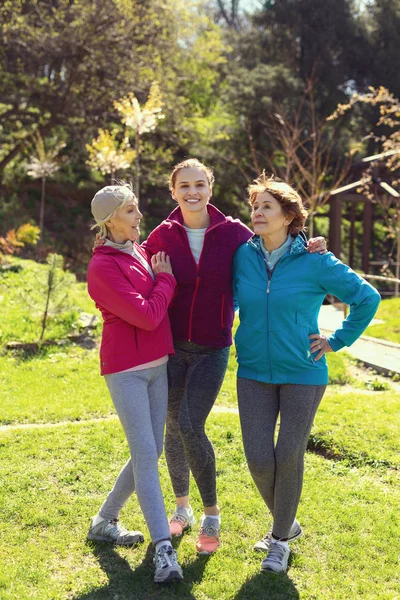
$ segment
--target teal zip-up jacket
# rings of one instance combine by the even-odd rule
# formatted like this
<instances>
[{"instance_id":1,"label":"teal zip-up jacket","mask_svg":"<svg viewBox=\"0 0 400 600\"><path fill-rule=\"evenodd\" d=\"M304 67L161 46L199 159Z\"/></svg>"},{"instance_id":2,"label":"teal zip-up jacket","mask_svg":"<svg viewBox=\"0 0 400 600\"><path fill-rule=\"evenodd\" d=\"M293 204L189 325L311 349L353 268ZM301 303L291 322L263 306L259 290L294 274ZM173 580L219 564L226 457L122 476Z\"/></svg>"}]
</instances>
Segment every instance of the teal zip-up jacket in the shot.
<instances>
[{"instance_id":1,"label":"teal zip-up jacket","mask_svg":"<svg viewBox=\"0 0 400 600\"><path fill-rule=\"evenodd\" d=\"M324 385L328 383L328 371L325 356L316 362L314 358L318 352L311 354L309 334L319 333L318 314L326 294L331 294L350 305L350 313L342 325L327 339L335 352L355 342L371 321L379 305L380 295L373 287L340 261L332 253L322 254L308 254L304 240L300 234L294 240L290 249L277 263L271 275L268 271L260 245L260 236L254 236L235 252L233 268L233 286L235 299L238 304L240 324L235 337L238 366L238 377L274 384L291 384Z\"/></svg>"}]
</instances>

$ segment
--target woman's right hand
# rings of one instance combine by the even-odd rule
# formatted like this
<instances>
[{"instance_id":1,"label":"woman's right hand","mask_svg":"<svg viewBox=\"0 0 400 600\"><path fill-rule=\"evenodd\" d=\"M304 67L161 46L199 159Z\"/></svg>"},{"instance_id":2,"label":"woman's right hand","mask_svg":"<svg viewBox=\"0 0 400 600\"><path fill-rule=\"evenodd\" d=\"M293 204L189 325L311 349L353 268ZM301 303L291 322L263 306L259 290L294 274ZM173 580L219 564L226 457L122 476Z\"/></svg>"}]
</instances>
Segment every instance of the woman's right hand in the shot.
<instances>
[{"instance_id":1,"label":"woman's right hand","mask_svg":"<svg viewBox=\"0 0 400 600\"><path fill-rule=\"evenodd\" d=\"M104 245L105 241L104 239L100 238L100 233L97 233L95 238L94 245L92 249L92 253L98 247Z\"/></svg>"},{"instance_id":2,"label":"woman's right hand","mask_svg":"<svg viewBox=\"0 0 400 600\"><path fill-rule=\"evenodd\" d=\"M155 275L162 273L167 273L173 275L170 259L168 255L166 255L164 251L161 251L151 257L151 263L152 269Z\"/></svg>"}]
</instances>

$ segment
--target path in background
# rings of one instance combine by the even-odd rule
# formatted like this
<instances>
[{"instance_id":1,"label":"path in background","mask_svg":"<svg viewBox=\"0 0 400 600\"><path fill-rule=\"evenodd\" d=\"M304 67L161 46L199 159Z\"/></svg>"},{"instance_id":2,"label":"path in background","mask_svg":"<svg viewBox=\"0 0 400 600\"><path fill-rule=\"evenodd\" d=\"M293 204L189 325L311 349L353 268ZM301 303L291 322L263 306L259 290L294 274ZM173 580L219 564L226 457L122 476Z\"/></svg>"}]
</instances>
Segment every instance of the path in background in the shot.
<instances>
[{"instance_id":1,"label":"path in background","mask_svg":"<svg viewBox=\"0 0 400 600\"><path fill-rule=\"evenodd\" d=\"M365 364L384 374L393 373L400 374L400 345L395 343L366 336L361 336L351 347L345 348L348 353ZM319 326L325 335L328 335L337 329L341 324L344 318L343 310L331 305L322 305L319 317ZM375 319L372 324L383 322Z\"/></svg>"}]
</instances>

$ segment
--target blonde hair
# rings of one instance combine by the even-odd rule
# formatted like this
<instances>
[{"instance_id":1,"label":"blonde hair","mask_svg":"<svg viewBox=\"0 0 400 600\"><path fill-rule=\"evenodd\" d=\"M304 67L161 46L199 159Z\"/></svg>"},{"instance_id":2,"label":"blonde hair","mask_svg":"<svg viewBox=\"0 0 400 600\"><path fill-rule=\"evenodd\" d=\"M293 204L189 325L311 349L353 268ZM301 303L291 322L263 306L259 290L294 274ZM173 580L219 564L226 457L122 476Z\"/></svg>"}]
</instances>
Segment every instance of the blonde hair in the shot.
<instances>
[{"instance_id":1,"label":"blonde hair","mask_svg":"<svg viewBox=\"0 0 400 600\"><path fill-rule=\"evenodd\" d=\"M267 177L265 171L248 187L249 199L249 203L252 207L258 195L268 191L279 203L285 216L291 218L292 220L289 226L288 232L295 236L301 231L305 229L305 224L308 213L304 206L301 198L297 191L290 185L282 181L275 180L274 176Z\"/></svg>"},{"instance_id":2,"label":"blonde hair","mask_svg":"<svg viewBox=\"0 0 400 600\"><path fill-rule=\"evenodd\" d=\"M196 168L204 172L207 178L209 184L211 189L215 180L214 175L212 169L208 167L195 158L190 158L192 159L187 159L174 166L172 171L168 178L168 182L170 191L175 187L177 175L180 170L187 168Z\"/></svg>"},{"instance_id":3,"label":"blonde hair","mask_svg":"<svg viewBox=\"0 0 400 600\"><path fill-rule=\"evenodd\" d=\"M102 220L95 223L90 229L93 230L98 227L99 229L99 239L105 239L109 233L106 223L114 217L118 211L126 205L133 201L137 204L137 199L133 191L132 183L128 182L124 182L119 180L115 180L117 185L115 186L114 195L119 199L121 199L121 204Z\"/></svg>"}]
</instances>

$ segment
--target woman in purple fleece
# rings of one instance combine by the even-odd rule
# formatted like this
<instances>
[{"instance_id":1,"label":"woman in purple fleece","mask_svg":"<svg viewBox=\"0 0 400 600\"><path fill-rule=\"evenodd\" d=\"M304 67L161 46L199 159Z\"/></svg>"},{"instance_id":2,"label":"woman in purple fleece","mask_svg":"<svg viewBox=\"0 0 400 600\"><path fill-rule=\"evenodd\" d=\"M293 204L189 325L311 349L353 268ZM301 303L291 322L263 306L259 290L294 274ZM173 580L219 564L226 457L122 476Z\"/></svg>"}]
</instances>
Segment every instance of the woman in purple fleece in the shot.
<instances>
[{"instance_id":1,"label":"woman in purple fleece","mask_svg":"<svg viewBox=\"0 0 400 600\"><path fill-rule=\"evenodd\" d=\"M200 554L210 554L216 551L219 545L220 517L216 493L216 471L214 450L205 432L205 423L220 390L227 366L234 314L232 291L232 260L237 248L252 236L252 232L238 220L224 215L210 203L214 179L212 171L196 159L188 159L174 167L169 180L171 194L179 206L151 234L143 246L150 256L163 249L169 256L177 283L175 295L169 307L169 313L174 341L175 355L170 357L168 368L169 393L165 448L168 467L176 499L176 510L170 520L171 535L180 535L196 522L189 501L189 475L191 471L198 486L204 507L196 549ZM325 249L324 239L309 241L313 253Z\"/></svg>"}]
</instances>

